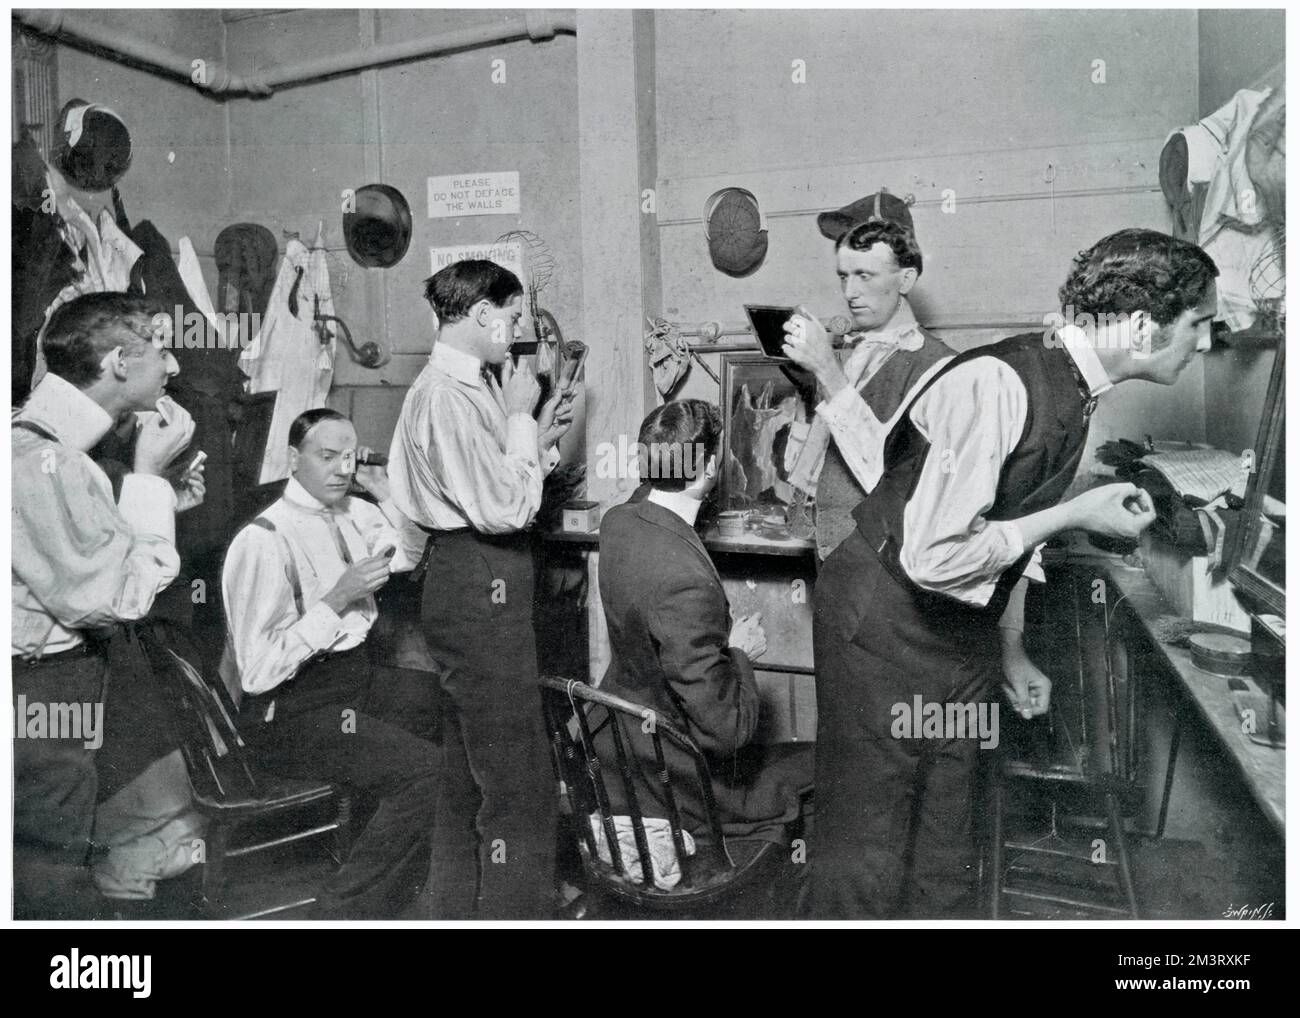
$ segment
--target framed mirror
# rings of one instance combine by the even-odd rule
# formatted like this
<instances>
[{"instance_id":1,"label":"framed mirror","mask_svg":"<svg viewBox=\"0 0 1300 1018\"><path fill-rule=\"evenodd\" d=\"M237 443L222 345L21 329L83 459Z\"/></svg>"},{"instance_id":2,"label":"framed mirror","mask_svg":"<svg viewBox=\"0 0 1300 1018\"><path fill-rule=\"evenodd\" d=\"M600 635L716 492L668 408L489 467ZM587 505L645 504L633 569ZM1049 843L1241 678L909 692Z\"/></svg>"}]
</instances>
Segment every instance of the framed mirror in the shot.
<instances>
[{"instance_id":1,"label":"framed mirror","mask_svg":"<svg viewBox=\"0 0 1300 1018\"><path fill-rule=\"evenodd\" d=\"M1278 345L1267 391L1256 450L1256 470L1251 476L1246 492L1242 526L1232 556L1229 577L1252 611L1285 617L1286 517L1285 422L1285 341Z\"/></svg>"}]
</instances>

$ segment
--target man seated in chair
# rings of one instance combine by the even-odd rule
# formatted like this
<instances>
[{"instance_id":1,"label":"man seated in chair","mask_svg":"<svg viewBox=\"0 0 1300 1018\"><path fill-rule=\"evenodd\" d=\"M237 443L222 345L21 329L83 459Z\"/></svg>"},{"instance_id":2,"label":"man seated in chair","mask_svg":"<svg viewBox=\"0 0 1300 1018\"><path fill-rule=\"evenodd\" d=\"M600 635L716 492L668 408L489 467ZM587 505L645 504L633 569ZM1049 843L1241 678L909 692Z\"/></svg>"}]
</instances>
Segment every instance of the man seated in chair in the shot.
<instances>
[{"instance_id":1,"label":"man seated in chair","mask_svg":"<svg viewBox=\"0 0 1300 1018\"><path fill-rule=\"evenodd\" d=\"M759 719L759 698L751 661L766 652L766 637L757 614L732 622L728 601L716 570L694 527L701 505L717 481L722 430L718 408L700 399L666 403L650 413L640 427L638 448L646 490L644 498L613 508L601 522L599 584L609 633L611 660L600 690L644 706L690 735L709 761L715 802L733 861L739 864L764 841L784 843L786 825L798 816L798 792L811 784L812 766L807 754L779 754L753 742ZM644 817L668 818L647 722L620 716L625 744L633 758L636 797ZM685 753L663 740L665 759L684 824L697 839L709 837L708 820L692 762ZM608 772L615 749L607 726L595 736L616 815L628 813L622 781Z\"/></svg>"},{"instance_id":2,"label":"man seated in chair","mask_svg":"<svg viewBox=\"0 0 1300 1018\"><path fill-rule=\"evenodd\" d=\"M386 476L380 467L357 467L357 434L347 417L323 407L300 414L289 433L291 475L282 497L235 536L222 573L228 636L221 671L227 686L242 693L241 730L264 769L281 775L343 783L376 800L377 808L340 869L325 882L313 911L317 918L393 918L406 907L425 881L436 796L437 749L424 736L438 729L434 675L373 666L367 638L376 618L375 594L392 572L411 569L389 516ZM354 476L369 491L385 502L383 508L347 495Z\"/></svg>"}]
</instances>

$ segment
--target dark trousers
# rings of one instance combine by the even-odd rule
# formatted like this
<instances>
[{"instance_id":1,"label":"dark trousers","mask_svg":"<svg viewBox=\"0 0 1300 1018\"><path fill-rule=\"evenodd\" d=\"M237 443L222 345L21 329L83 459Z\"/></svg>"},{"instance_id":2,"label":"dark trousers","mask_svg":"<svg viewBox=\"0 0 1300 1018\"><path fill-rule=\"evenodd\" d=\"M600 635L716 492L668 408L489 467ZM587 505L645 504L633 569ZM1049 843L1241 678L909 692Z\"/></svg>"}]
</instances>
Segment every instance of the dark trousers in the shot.
<instances>
[{"instance_id":1,"label":"dark trousers","mask_svg":"<svg viewBox=\"0 0 1300 1018\"><path fill-rule=\"evenodd\" d=\"M438 748L422 735L433 735L440 722L435 675L429 673L371 666L365 646L307 664L288 685L274 692L275 712L272 722L261 721L270 695L250 698L244 703L242 728L260 764L269 771L291 777L339 782L374 800L376 809L340 869L326 880L313 911L316 918L396 918L421 890L428 872L429 846L437 795Z\"/></svg>"},{"instance_id":2,"label":"dark trousers","mask_svg":"<svg viewBox=\"0 0 1300 1018\"><path fill-rule=\"evenodd\" d=\"M25 736L14 740L14 914L17 919L84 919L92 916L97 896L86 865L93 827L98 786L94 750L85 746L86 739L51 739L48 725L42 735L28 724L34 708L49 717L51 705L68 704L80 712L83 704L103 704L107 666L102 654L77 651L30 665L15 657L11 660L16 732ZM17 714L21 694L28 710Z\"/></svg>"},{"instance_id":3,"label":"dark trousers","mask_svg":"<svg viewBox=\"0 0 1300 1018\"><path fill-rule=\"evenodd\" d=\"M533 562L525 534L495 538L461 531L435 535L430 551L420 614L430 652L445 669L441 685L450 702L443 733L444 764L435 838L434 910L439 918L549 918L554 906L554 859L558 798L541 712L534 633L532 628Z\"/></svg>"},{"instance_id":4,"label":"dark trousers","mask_svg":"<svg viewBox=\"0 0 1300 1018\"><path fill-rule=\"evenodd\" d=\"M1000 656L997 628L946 613L935 598L921 598L889 574L864 538L856 531L830 555L818 576L815 591L814 636L818 713L816 757L816 822L810 847L813 915L817 918L960 917L972 914L975 866L972 814L979 738L895 738L896 704L912 706L917 695L926 703L974 703L983 699L998 673Z\"/></svg>"}]
</instances>

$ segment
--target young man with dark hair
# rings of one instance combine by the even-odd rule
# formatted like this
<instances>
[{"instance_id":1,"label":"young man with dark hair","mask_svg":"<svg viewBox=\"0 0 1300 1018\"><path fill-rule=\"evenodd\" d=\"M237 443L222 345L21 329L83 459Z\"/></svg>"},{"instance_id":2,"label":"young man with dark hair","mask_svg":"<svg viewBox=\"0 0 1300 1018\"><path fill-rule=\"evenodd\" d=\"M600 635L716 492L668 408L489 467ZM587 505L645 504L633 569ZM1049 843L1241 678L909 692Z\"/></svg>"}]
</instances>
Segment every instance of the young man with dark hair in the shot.
<instances>
[{"instance_id":1,"label":"young man with dark hair","mask_svg":"<svg viewBox=\"0 0 1300 1018\"><path fill-rule=\"evenodd\" d=\"M1051 684L1025 657L1022 642L1025 572L1038 545L1070 528L1133 540L1155 517L1149 496L1133 484L1108 484L1059 504L1080 462L1095 399L1115 384L1134 378L1171 384L1199 350L1207 349L1216 306L1215 265L1197 247L1150 230L1127 230L1105 238L1078 258L1060 297L1088 309L1084 317L967 352L952 360L911 401L884 443L882 478L852 514L857 528L828 559L816 585L814 634L819 722L817 741L817 825L812 847L814 913L819 917L964 916L973 906L972 790L978 741L951 731L930 739L894 737L897 704L973 704L1001 681L1017 711L1031 716L1047 710Z\"/></svg>"},{"instance_id":2,"label":"young man with dark hair","mask_svg":"<svg viewBox=\"0 0 1300 1018\"><path fill-rule=\"evenodd\" d=\"M872 218L858 223L852 213L862 214L864 201L818 218L824 233L848 224L836 237L835 252L837 275L853 321L853 331L845 336L845 349L838 356L820 322L802 305L786 325L786 355L814 376L821 399L789 479L796 488L815 495L815 532L819 559L824 559L853 529L851 510L874 486L880 474L880 451L890 423L913 392L955 352L917 323L908 298L924 266L907 207L898 199L874 201Z\"/></svg>"},{"instance_id":3,"label":"young man with dark hair","mask_svg":"<svg viewBox=\"0 0 1300 1018\"><path fill-rule=\"evenodd\" d=\"M601 523L599 585L609 633L611 660L600 689L645 706L691 735L711 763L715 800L728 841L782 841L785 825L797 816L799 789L811 783L810 760L764 752L768 748L752 743L758 726L759 699L751 662L766 651L766 638L758 613L733 622L722 582L694 527L701 503L716 483L722 431L718 408L699 399L665 403L650 413L640 428L638 453L647 492L642 500L617 506L604 515ZM625 741L638 765L635 794L645 816L669 816L653 748L636 721L619 715ZM694 765L684 753L664 742L665 761L685 823L696 837L708 838L707 815L699 795ZM627 813L621 782L608 782L616 814ZM611 736L606 729L599 738L606 749Z\"/></svg>"},{"instance_id":4,"label":"young man with dark hair","mask_svg":"<svg viewBox=\"0 0 1300 1018\"><path fill-rule=\"evenodd\" d=\"M446 669L441 682L452 705L444 732L445 763L435 839L435 913L441 918L548 918L554 911L554 846L558 799L541 718L535 641L532 627L533 561L526 529L540 507L544 477L560 460L555 445L570 425L572 392L558 390L534 420L540 386L528 366L514 367L508 352L519 336L523 289L515 275L491 262L469 260L446 266L427 281L425 293L437 317L437 336L427 364L406 395L389 456L394 501L427 541L421 619L430 653ZM487 368L501 365L500 385Z\"/></svg>"},{"instance_id":5,"label":"young man with dark hair","mask_svg":"<svg viewBox=\"0 0 1300 1018\"><path fill-rule=\"evenodd\" d=\"M48 370L14 419L12 441L12 659L14 696L31 705L69 704L87 710L98 704L102 720L108 679L105 652L89 631L146 616L157 594L176 578L175 514L202 502L202 466L184 472L175 490L163 473L189 443L195 428L189 414L167 397L167 383L179 371L148 302L122 294L99 293L77 297L55 311L46 328L44 347ZM14 870L16 916L23 918L84 917L94 904L86 867L98 789L92 734L81 738L24 738L15 741ZM108 477L87 455L120 417L135 412L144 416L134 447L133 471L126 475L116 503Z\"/></svg>"},{"instance_id":6,"label":"young man with dark hair","mask_svg":"<svg viewBox=\"0 0 1300 1018\"><path fill-rule=\"evenodd\" d=\"M413 567L400 551L399 518L390 506L383 468L359 465L356 432L347 417L326 407L299 414L289 428L289 479L282 497L237 534L227 554L222 580L228 632L221 676L237 695L242 693L241 730L261 764L276 774L342 783L378 800L377 808L340 869L327 880L312 911L315 918L396 918L425 883L436 796L437 750L431 741L440 723L432 676L375 665L367 638L378 614L373 595L393 573ZM382 502L380 507L347 494L354 477Z\"/></svg>"}]
</instances>

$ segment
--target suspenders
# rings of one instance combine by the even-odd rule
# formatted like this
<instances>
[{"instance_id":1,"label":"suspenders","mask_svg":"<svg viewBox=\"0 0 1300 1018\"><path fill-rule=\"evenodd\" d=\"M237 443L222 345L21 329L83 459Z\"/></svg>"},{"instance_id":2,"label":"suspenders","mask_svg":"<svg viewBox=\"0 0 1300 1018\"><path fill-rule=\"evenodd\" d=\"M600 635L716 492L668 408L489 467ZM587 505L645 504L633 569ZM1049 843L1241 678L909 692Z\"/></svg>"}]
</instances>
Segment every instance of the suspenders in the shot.
<instances>
[{"instance_id":1,"label":"suspenders","mask_svg":"<svg viewBox=\"0 0 1300 1018\"><path fill-rule=\"evenodd\" d=\"M302 588L299 574L288 543L282 536L278 538L285 555L287 577L291 585L296 609L300 617L304 614L304 610ZM263 516L257 516L250 523L278 536L278 532L273 522Z\"/></svg>"}]
</instances>

